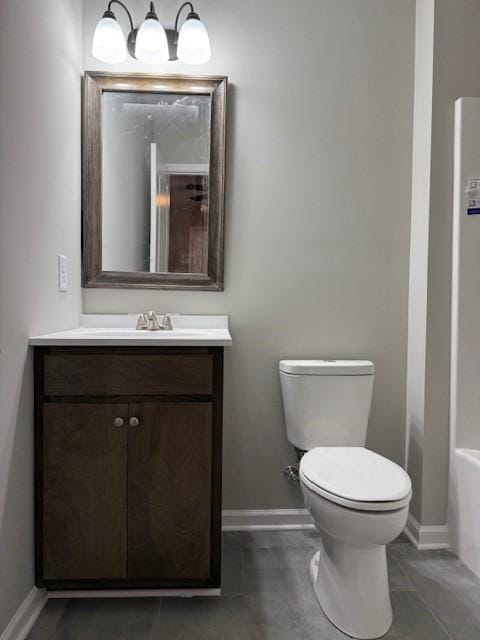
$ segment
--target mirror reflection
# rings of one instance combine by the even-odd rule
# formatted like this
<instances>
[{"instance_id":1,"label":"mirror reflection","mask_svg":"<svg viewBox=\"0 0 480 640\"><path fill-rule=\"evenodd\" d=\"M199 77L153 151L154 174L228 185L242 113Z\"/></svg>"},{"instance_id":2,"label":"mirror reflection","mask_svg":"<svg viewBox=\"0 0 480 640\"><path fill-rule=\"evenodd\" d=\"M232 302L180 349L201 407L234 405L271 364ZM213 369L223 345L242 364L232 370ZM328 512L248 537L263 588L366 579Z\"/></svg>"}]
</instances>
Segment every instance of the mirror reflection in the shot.
<instances>
[{"instance_id":1,"label":"mirror reflection","mask_svg":"<svg viewBox=\"0 0 480 640\"><path fill-rule=\"evenodd\" d=\"M207 274L208 236L211 99L209 95L170 93L159 93L104 91L102 101L102 268L106 271Z\"/></svg>"}]
</instances>

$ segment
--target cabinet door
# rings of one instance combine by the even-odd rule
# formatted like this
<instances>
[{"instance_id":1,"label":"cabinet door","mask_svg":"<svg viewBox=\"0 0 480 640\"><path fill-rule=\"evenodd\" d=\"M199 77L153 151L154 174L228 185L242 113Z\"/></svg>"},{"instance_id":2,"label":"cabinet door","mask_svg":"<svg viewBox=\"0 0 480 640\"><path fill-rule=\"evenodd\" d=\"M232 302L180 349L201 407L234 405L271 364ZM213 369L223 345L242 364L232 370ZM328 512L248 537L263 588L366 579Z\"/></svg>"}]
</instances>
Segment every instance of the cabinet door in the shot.
<instances>
[{"instance_id":1,"label":"cabinet door","mask_svg":"<svg viewBox=\"0 0 480 640\"><path fill-rule=\"evenodd\" d=\"M46 403L43 412L43 573L45 579L69 579L126 578L127 466L127 442L128 404Z\"/></svg>"},{"instance_id":2,"label":"cabinet door","mask_svg":"<svg viewBox=\"0 0 480 640\"><path fill-rule=\"evenodd\" d=\"M203 580L209 578L211 550L210 538L212 475L212 403L178 403L142 403L130 405L130 416L138 418L138 426L129 426L128 442L129 456L128 491L128 578L154 578L166 580Z\"/></svg>"}]
</instances>

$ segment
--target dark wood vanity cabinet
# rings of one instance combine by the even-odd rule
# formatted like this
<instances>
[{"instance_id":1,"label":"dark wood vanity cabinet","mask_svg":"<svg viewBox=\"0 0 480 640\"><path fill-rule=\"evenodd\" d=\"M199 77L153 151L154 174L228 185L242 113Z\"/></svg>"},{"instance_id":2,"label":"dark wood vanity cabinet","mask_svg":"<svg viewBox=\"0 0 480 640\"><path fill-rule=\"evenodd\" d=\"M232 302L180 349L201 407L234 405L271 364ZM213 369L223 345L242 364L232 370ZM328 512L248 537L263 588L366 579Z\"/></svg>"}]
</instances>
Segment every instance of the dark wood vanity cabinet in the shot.
<instances>
[{"instance_id":1,"label":"dark wood vanity cabinet","mask_svg":"<svg viewBox=\"0 0 480 640\"><path fill-rule=\"evenodd\" d=\"M221 471L223 348L107 347L35 347L36 585L50 589L89 588L187 588L220 586L221 527Z\"/></svg>"}]
</instances>

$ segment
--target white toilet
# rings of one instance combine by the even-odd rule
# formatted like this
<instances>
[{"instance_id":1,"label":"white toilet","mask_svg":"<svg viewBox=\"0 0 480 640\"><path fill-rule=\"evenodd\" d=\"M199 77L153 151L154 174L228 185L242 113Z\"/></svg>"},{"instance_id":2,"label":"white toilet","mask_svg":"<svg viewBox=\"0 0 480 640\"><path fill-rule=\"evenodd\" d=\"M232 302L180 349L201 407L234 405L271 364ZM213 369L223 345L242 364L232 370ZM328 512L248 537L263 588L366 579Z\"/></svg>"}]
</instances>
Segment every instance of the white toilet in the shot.
<instances>
[{"instance_id":1,"label":"white toilet","mask_svg":"<svg viewBox=\"0 0 480 640\"><path fill-rule=\"evenodd\" d=\"M411 482L406 472L395 463L365 448L374 376L374 364L368 361L312 360L282 360L279 367L288 439L299 450L308 451L301 459L299 477L306 505L321 535L321 547L311 560L310 573L315 593L323 610L332 623L346 634L355 638L370 639L381 637L389 630L393 618L389 592L386 555L386 545L397 537L405 526L411 494Z\"/></svg>"}]
</instances>

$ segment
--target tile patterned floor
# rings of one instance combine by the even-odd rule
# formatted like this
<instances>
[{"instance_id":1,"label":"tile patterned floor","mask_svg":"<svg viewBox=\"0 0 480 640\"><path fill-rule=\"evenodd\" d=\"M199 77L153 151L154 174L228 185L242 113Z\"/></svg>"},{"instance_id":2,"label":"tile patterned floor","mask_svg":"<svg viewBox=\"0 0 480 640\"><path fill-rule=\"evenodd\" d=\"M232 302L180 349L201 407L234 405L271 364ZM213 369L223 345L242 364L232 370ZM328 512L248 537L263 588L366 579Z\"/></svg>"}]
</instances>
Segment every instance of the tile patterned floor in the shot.
<instances>
[{"instance_id":1,"label":"tile patterned floor","mask_svg":"<svg viewBox=\"0 0 480 640\"><path fill-rule=\"evenodd\" d=\"M307 572L308 561L317 546L316 534L307 532L224 533L222 597L181 598L50 600L26 640L298 640L345 640L346 636L333 627L324 616L313 595ZM399 540L388 548L390 582L395 618L393 626L385 638L397 640L480 640L480 581L449 551L417 552L407 541Z\"/></svg>"}]
</instances>

